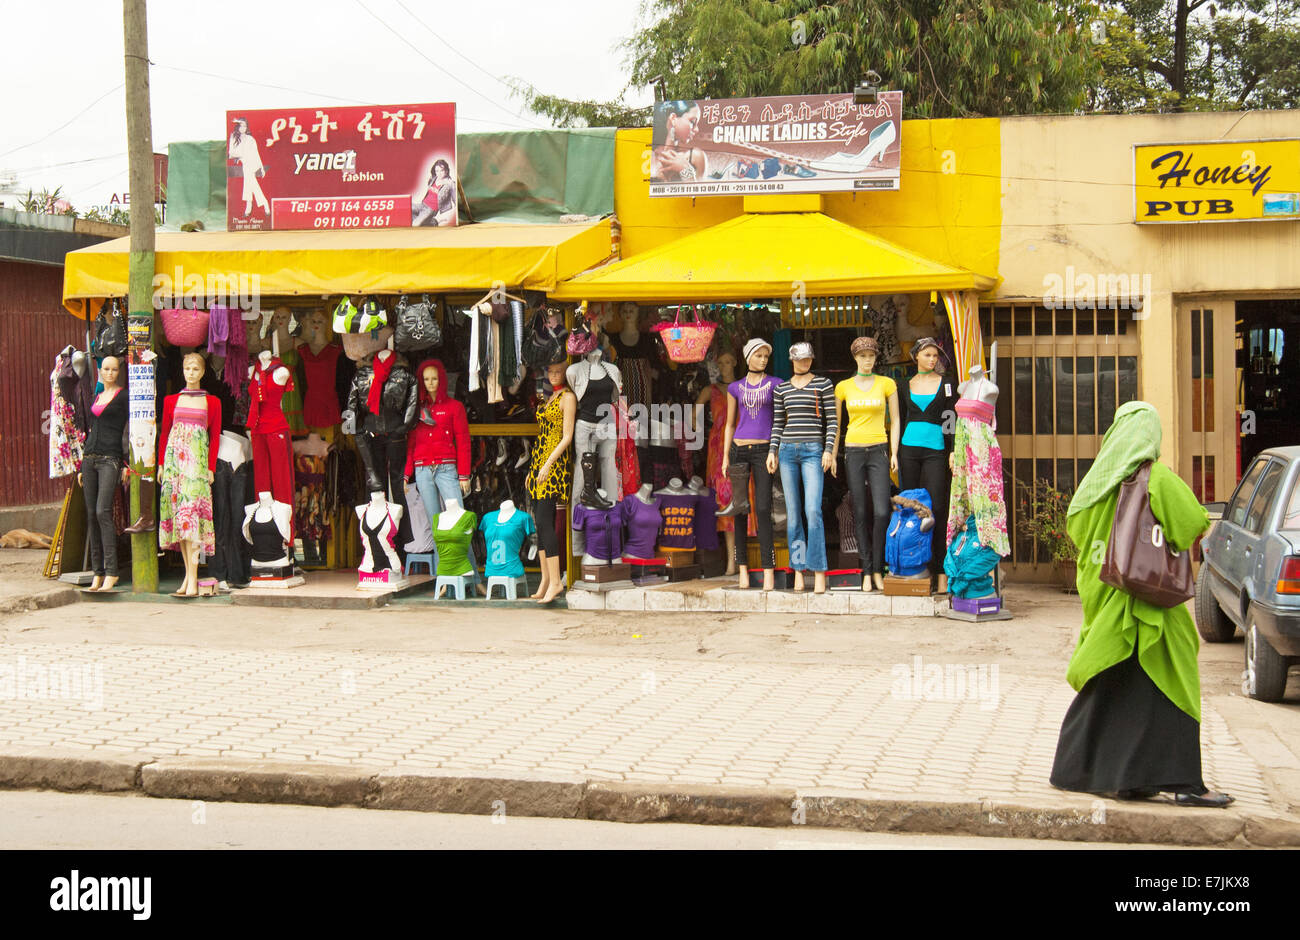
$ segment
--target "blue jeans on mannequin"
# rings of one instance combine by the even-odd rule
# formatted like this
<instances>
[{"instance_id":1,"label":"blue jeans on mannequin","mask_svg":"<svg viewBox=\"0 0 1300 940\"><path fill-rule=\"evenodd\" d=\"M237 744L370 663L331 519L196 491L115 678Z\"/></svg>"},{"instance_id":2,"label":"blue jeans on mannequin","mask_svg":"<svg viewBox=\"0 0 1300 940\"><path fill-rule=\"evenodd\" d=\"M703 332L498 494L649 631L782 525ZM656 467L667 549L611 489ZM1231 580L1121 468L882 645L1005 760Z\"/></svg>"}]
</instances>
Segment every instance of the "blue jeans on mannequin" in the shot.
<instances>
[{"instance_id":1,"label":"blue jeans on mannequin","mask_svg":"<svg viewBox=\"0 0 1300 940\"><path fill-rule=\"evenodd\" d=\"M417 466L415 470L415 484L431 520L445 509L447 500L455 500L464 507L464 496L460 488L456 465L451 463L443 464ZM472 580L478 582L477 565L471 541L468 553L468 560L474 570ZM437 551L436 544L433 551L434 571L437 572Z\"/></svg>"},{"instance_id":2,"label":"blue jeans on mannequin","mask_svg":"<svg viewBox=\"0 0 1300 940\"><path fill-rule=\"evenodd\" d=\"M793 569L826 572L828 567L822 511L822 500L824 477L821 460L824 449L820 442L780 443L778 454L779 469L787 507L787 538L790 554L790 564ZM802 560L798 553L801 545L803 552Z\"/></svg>"}]
</instances>

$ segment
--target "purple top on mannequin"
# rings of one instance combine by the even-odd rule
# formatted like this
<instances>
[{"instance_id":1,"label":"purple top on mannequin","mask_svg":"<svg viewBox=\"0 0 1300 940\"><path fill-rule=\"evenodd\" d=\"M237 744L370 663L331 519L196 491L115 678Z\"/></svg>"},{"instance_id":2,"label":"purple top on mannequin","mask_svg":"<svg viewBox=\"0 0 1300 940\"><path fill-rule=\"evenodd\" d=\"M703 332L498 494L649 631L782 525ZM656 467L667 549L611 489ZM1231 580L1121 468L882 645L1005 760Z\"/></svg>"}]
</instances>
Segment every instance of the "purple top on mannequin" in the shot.
<instances>
[{"instance_id":1,"label":"purple top on mannequin","mask_svg":"<svg viewBox=\"0 0 1300 940\"><path fill-rule=\"evenodd\" d=\"M732 382L727 389L737 402L737 423L732 440L770 440L773 421L773 389L783 381L775 376L765 375L757 385L750 385L745 378Z\"/></svg>"},{"instance_id":2,"label":"purple top on mannequin","mask_svg":"<svg viewBox=\"0 0 1300 940\"><path fill-rule=\"evenodd\" d=\"M645 503L634 494L626 497L619 503L620 517L626 529L626 542L623 553L636 558L650 559L655 557L655 546L662 522L658 499L652 499L650 503Z\"/></svg>"}]
</instances>

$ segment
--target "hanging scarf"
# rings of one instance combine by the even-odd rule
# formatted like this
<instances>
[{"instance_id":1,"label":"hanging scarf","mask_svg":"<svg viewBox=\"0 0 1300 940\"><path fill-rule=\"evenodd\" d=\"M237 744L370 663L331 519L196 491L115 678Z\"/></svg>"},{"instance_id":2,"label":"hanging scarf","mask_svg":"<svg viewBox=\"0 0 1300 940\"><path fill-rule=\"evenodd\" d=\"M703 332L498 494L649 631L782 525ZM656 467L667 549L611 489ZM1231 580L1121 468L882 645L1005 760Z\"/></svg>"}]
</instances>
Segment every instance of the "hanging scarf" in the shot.
<instances>
[{"instance_id":1,"label":"hanging scarf","mask_svg":"<svg viewBox=\"0 0 1300 940\"><path fill-rule=\"evenodd\" d=\"M377 354L373 360L373 378L367 394L367 407L370 413L376 415L380 415L382 390L390 375L397 357L392 353L383 361Z\"/></svg>"},{"instance_id":2,"label":"hanging scarf","mask_svg":"<svg viewBox=\"0 0 1300 940\"><path fill-rule=\"evenodd\" d=\"M1113 423L1104 436L1095 461L1076 490L1066 515L1071 516L1106 499L1117 487L1144 463L1159 459L1162 435L1159 414L1153 406L1143 401L1129 401L1116 411Z\"/></svg>"}]
</instances>

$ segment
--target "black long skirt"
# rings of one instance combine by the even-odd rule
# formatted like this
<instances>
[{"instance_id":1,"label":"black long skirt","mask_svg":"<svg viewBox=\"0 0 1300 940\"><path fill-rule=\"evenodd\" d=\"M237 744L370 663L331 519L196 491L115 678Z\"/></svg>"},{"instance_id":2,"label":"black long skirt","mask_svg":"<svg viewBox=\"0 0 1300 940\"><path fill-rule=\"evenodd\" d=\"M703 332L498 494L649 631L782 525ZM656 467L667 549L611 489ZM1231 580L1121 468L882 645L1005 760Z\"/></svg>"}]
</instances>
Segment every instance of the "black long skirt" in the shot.
<instances>
[{"instance_id":1,"label":"black long skirt","mask_svg":"<svg viewBox=\"0 0 1300 940\"><path fill-rule=\"evenodd\" d=\"M1198 722L1177 706L1159 689L1140 665L1136 642L1132 657L1090 678L1068 709L1060 733L1050 783L1057 788L1098 794L1134 791L1202 794L1207 792L1202 777Z\"/></svg>"}]
</instances>

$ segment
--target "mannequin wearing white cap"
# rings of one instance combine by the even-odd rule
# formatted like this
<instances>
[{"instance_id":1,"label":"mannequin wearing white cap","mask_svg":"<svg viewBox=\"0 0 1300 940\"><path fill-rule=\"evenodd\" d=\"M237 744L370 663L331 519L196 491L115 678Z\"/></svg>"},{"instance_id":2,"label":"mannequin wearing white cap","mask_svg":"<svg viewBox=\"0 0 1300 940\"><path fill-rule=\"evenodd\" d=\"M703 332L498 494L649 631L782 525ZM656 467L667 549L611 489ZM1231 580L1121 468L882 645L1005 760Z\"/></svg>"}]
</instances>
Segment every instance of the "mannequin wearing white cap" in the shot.
<instances>
[{"instance_id":1,"label":"mannequin wearing white cap","mask_svg":"<svg viewBox=\"0 0 1300 940\"><path fill-rule=\"evenodd\" d=\"M770 472L779 469L787 508L787 539L794 576L794 591L804 590L804 570L814 571L814 593L826 593L827 556L821 506L825 472L833 469L838 424L833 385L828 378L812 374L813 350L809 342L796 342L789 350L794 375L775 389L773 429L767 461Z\"/></svg>"},{"instance_id":2,"label":"mannequin wearing white cap","mask_svg":"<svg viewBox=\"0 0 1300 940\"><path fill-rule=\"evenodd\" d=\"M697 407L690 416L692 423L701 422L704 408L710 408L713 423L708 438L706 467L707 485L715 491L721 500L730 490L728 479L722 468L725 464L725 445L728 386L735 381L736 354L726 351L718 355L716 360L718 380L705 387L696 399ZM723 533L726 545L726 576L734 575L737 570L733 525L731 516L717 517L717 525Z\"/></svg>"},{"instance_id":3,"label":"mannequin wearing white cap","mask_svg":"<svg viewBox=\"0 0 1300 940\"><path fill-rule=\"evenodd\" d=\"M735 517L733 557L738 570L738 587L745 590L749 585L747 534L751 508L749 494L750 477L753 476L754 492L752 511L759 539L760 563L764 573L762 590L773 590L775 559L772 512L772 480L767 458L772 429L774 392L782 380L766 373L772 350L771 344L760 338L752 338L746 343L743 353L747 374L727 386L727 414L720 471L731 485L731 503L718 511L720 517Z\"/></svg>"}]
</instances>

